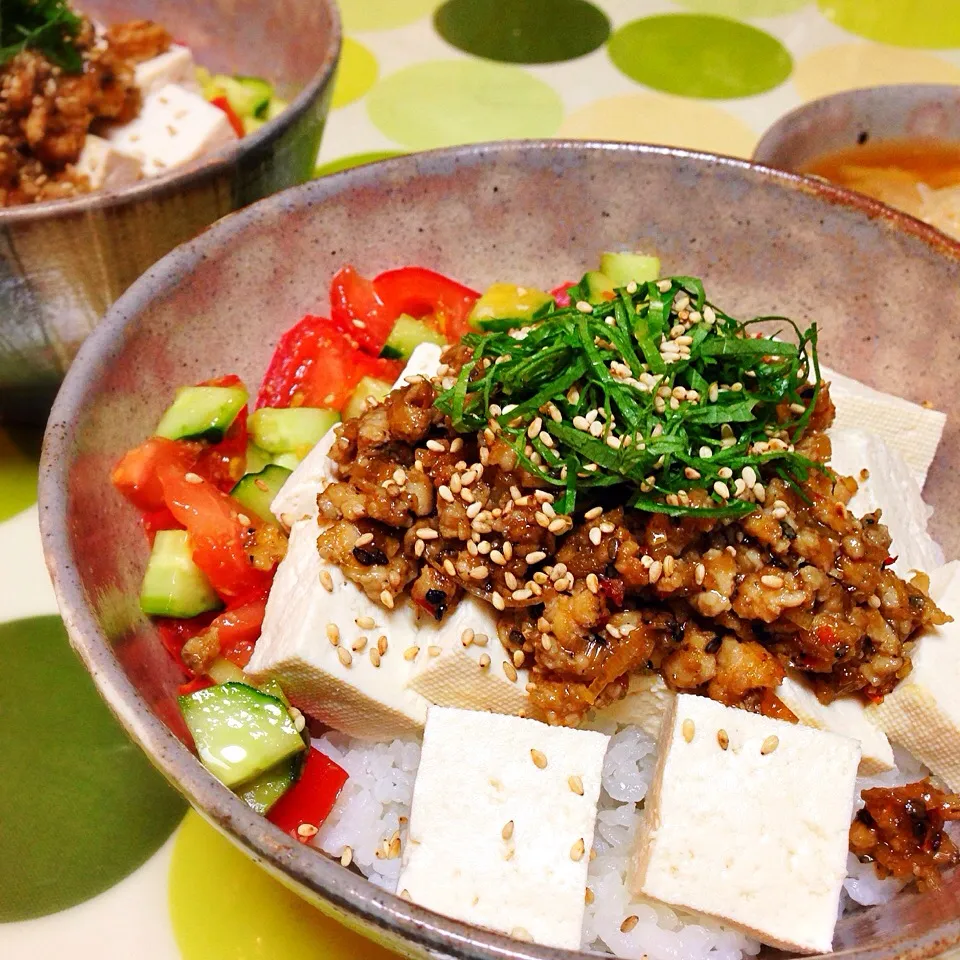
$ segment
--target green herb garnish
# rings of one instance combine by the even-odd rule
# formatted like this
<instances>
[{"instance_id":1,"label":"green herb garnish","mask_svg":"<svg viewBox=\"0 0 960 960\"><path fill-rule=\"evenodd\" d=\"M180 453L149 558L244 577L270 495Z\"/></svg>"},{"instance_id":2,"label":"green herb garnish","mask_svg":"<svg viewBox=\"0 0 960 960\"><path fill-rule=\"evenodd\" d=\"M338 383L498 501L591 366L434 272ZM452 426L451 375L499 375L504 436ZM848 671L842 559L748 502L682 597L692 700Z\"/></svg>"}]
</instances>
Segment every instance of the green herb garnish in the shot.
<instances>
[{"instance_id":1,"label":"green herb garnish","mask_svg":"<svg viewBox=\"0 0 960 960\"><path fill-rule=\"evenodd\" d=\"M585 283L571 288L573 306L558 309L554 303L534 319L487 321L484 333L469 333L462 341L473 350L453 386L441 393L435 405L449 416L456 431L466 433L491 429L513 448L521 466L547 484L560 488L555 509L572 513L578 496L598 487L626 485L629 504L637 509L674 515L734 517L751 512L765 495L764 481L777 476L798 489L813 469L826 469L793 449L807 427L820 391L816 324L802 332L789 318L765 317L745 322L735 320L706 299L700 279L675 277L619 289L612 301L589 304ZM792 333L795 343L753 332L753 324L774 320ZM707 491L710 499L693 498L689 494L698 489Z\"/></svg>"},{"instance_id":2,"label":"green herb garnish","mask_svg":"<svg viewBox=\"0 0 960 960\"><path fill-rule=\"evenodd\" d=\"M82 57L76 43L83 21L69 6L66 0L0 0L0 66L5 64L22 51L28 48L43 54L52 63L67 72L76 73L83 69Z\"/></svg>"}]
</instances>

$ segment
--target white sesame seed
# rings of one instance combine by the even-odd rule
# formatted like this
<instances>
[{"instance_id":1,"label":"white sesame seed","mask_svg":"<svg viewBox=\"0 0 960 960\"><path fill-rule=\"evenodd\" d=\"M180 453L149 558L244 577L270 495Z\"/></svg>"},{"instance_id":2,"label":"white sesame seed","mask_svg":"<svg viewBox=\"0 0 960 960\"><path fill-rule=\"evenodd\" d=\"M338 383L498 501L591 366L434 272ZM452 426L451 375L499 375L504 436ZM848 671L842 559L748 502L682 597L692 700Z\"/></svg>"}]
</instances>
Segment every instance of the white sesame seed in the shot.
<instances>
[{"instance_id":1,"label":"white sesame seed","mask_svg":"<svg viewBox=\"0 0 960 960\"><path fill-rule=\"evenodd\" d=\"M779 744L779 738L775 735L771 735L766 737L761 746L761 750L760 751L762 755L766 755L776 750Z\"/></svg>"},{"instance_id":2,"label":"white sesame seed","mask_svg":"<svg viewBox=\"0 0 960 960\"><path fill-rule=\"evenodd\" d=\"M539 551L532 551L525 556L525 561L529 564L534 564L539 562L546 558L546 552L537 550Z\"/></svg>"},{"instance_id":3,"label":"white sesame seed","mask_svg":"<svg viewBox=\"0 0 960 960\"><path fill-rule=\"evenodd\" d=\"M682 733L685 741L689 743L693 740L695 733L695 725L692 719L686 718L682 724Z\"/></svg>"},{"instance_id":4,"label":"white sesame seed","mask_svg":"<svg viewBox=\"0 0 960 960\"><path fill-rule=\"evenodd\" d=\"M487 566L483 565L478 565L471 568L469 572L470 578L477 580L485 580L489 575L489 571Z\"/></svg>"},{"instance_id":5,"label":"white sesame seed","mask_svg":"<svg viewBox=\"0 0 960 960\"><path fill-rule=\"evenodd\" d=\"M408 661L414 660L420 652L419 646L411 645L403 651L403 658Z\"/></svg>"},{"instance_id":6,"label":"white sesame seed","mask_svg":"<svg viewBox=\"0 0 960 960\"><path fill-rule=\"evenodd\" d=\"M426 448L434 452L443 452L445 448L444 448L443 444L436 440L432 439L426 441Z\"/></svg>"},{"instance_id":7,"label":"white sesame seed","mask_svg":"<svg viewBox=\"0 0 960 960\"><path fill-rule=\"evenodd\" d=\"M578 301L576 304L576 309L583 313L588 314L593 313L593 306L589 303L585 301Z\"/></svg>"},{"instance_id":8,"label":"white sesame seed","mask_svg":"<svg viewBox=\"0 0 960 960\"><path fill-rule=\"evenodd\" d=\"M729 737L726 731L720 728L717 732L717 740L722 750L727 750L729 743Z\"/></svg>"},{"instance_id":9,"label":"white sesame seed","mask_svg":"<svg viewBox=\"0 0 960 960\"><path fill-rule=\"evenodd\" d=\"M374 619L368 616L362 616L355 619L355 624L362 629L373 629L376 627L376 623Z\"/></svg>"},{"instance_id":10,"label":"white sesame seed","mask_svg":"<svg viewBox=\"0 0 960 960\"><path fill-rule=\"evenodd\" d=\"M531 748L530 755L533 762L539 769L545 769L548 764L547 758L545 754L536 748Z\"/></svg>"},{"instance_id":11,"label":"white sesame seed","mask_svg":"<svg viewBox=\"0 0 960 960\"><path fill-rule=\"evenodd\" d=\"M351 847L348 845L344 847L340 859L341 866L348 867L352 861L353 856L353 852Z\"/></svg>"},{"instance_id":12,"label":"white sesame seed","mask_svg":"<svg viewBox=\"0 0 960 960\"><path fill-rule=\"evenodd\" d=\"M582 859L585 851L585 844L583 838L579 838L570 849L570 857L573 861L578 862Z\"/></svg>"},{"instance_id":13,"label":"white sesame seed","mask_svg":"<svg viewBox=\"0 0 960 960\"><path fill-rule=\"evenodd\" d=\"M557 534L561 533L566 529L567 523L566 518L558 517L549 523L547 529L552 533Z\"/></svg>"},{"instance_id":14,"label":"white sesame seed","mask_svg":"<svg viewBox=\"0 0 960 960\"><path fill-rule=\"evenodd\" d=\"M326 625L326 634L331 644L335 646L339 644L340 638L340 631L336 624L331 622Z\"/></svg>"},{"instance_id":15,"label":"white sesame seed","mask_svg":"<svg viewBox=\"0 0 960 960\"><path fill-rule=\"evenodd\" d=\"M763 575L760 579L763 586L773 589L777 589L782 587L784 583L782 577L773 575Z\"/></svg>"},{"instance_id":16,"label":"white sesame seed","mask_svg":"<svg viewBox=\"0 0 960 960\"><path fill-rule=\"evenodd\" d=\"M380 598L379 598L382 604L389 609L394 609L394 596L387 590L381 591Z\"/></svg>"},{"instance_id":17,"label":"white sesame seed","mask_svg":"<svg viewBox=\"0 0 960 960\"><path fill-rule=\"evenodd\" d=\"M729 499L731 495L727 484L722 481L716 481L713 486L713 490L723 499Z\"/></svg>"},{"instance_id":18,"label":"white sesame seed","mask_svg":"<svg viewBox=\"0 0 960 960\"><path fill-rule=\"evenodd\" d=\"M449 486L445 485L440 485L438 489L438 493L441 498L450 503L454 502L454 495Z\"/></svg>"},{"instance_id":19,"label":"white sesame seed","mask_svg":"<svg viewBox=\"0 0 960 960\"><path fill-rule=\"evenodd\" d=\"M194 472L187 472L184 476L185 481L191 484L201 484L204 482L202 477Z\"/></svg>"},{"instance_id":20,"label":"white sesame seed","mask_svg":"<svg viewBox=\"0 0 960 960\"><path fill-rule=\"evenodd\" d=\"M328 592L333 592L334 586L332 577L329 571L324 569L320 572L319 579L322 586Z\"/></svg>"},{"instance_id":21,"label":"white sesame seed","mask_svg":"<svg viewBox=\"0 0 960 960\"><path fill-rule=\"evenodd\" d=\"M315 825L307 823L297 826L297 833L299 837L306 838L310 838L316 835L319 831Z\"/></svg>"},{"instance_id":22,"label":"white sesame seed","mask_svg":"<svg viewBox=\"0 0 960 960\"><path fill-rule=\"evenodd\" d=\"M352 664L352 656L350 652L342 646L338 646L337 653L339 660L344 667L350 667Z\"/></svg>"},{"instance_id":23,"label":"white sesame seed","mask_svg":"<svg viewBox=\"0 0 960 960\"><path fill-rule=\"evenodd\" d=\"M599 580L596 574L591 572L586 575L586 582L587 586L591 593L597 594L599 590Z\"/></svg>"},{"instance_id":24,"label":"white sesame seed","mask_svg":"<svg viewBox=\"0 0 960 960\"><path fill-rule=\"evenodd\" d=\"M649 581L651 585L657 582L661 576L663 567L661 561L653 561L650 566L648 571Z\"/></svg>"},{"instance_id":25,"label":"white sesame seed","mask_svg":"<svg viewBox=\"0 0 960 960\"><path fill-rule=\"evenodd\" d=\"M594 546L599 546L602 540L602 534L599 527L592 527L589 531L588 535L591 542Z\"/></svg>"},{"instance_id":26,"label":"white sesame seed","mask_svg":"<svg viewBox=\"0 0 960 960\"><path fill-rule=\"evenodd\" d=\"M516 669L509 660L504 660L502 664L502 668L505 675L509 681L514 682L518 679L518 675Z\"/></svg>"},{"instance_id":27,"label":"white sesame seed","mask_svg":"<svg viewBox=\"0 0 960 960\"><path fill-rule=\"evenodd\" d=\"M491 662L491 658L488 654L484 653L479 658L478 663L481 669L485 669L489 667Z\"/></svg>"},{"instance_id":28,"label":"white sesame seed","mask_svg":"<svg viewBox=\"0 0 960 960\"><path fill-rule=\"evenodd\" d=\"M494 592L491 597L491 601L493 605L497 610L502 611L505 609L505 601L503 596L499 592Z\"/></svg>"}]
</instances>

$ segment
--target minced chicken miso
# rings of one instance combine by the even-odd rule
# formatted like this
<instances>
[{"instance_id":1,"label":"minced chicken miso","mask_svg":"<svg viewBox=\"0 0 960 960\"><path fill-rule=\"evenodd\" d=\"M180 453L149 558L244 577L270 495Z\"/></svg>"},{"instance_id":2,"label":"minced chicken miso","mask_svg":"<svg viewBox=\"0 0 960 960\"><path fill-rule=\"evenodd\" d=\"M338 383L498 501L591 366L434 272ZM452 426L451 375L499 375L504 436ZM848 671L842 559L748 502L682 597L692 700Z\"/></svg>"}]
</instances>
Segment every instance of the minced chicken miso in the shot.
<instances>
[{"instance_id":1,"label":"minced chicken miso","mask_svg":"<svg viewBox=\"0 0 960 960\"><path fill-rule=\"evenodd\" d=\"M817 157L804 165L799 172L818 176L847 188L867 195L910 214L954 237L960 238L960 143L928 139L898 139L864 143Z\"/></svg>"}]
</instances>

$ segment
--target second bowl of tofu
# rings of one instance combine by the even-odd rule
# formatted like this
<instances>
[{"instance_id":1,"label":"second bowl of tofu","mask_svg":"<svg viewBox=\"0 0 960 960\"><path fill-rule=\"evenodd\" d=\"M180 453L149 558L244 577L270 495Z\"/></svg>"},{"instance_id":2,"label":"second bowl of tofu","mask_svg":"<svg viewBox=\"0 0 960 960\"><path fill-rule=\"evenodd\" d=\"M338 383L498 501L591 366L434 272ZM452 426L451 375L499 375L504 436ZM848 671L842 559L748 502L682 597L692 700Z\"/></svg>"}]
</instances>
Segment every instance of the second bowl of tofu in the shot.
<instances>
[{"instance_id":1,"label":"second bowl of tofu","mask_svg":"<svg viewBox=\"0 0 960 960\"><path fill-rule=\"evenodd\" d=\"M960 602L960 524L954 510L957 400L949 355L928 352L959 302L960 249L920 222L828 185L728 159L641 146L537 142L474 146L396 160L306 185L237 214L170 256L128 292L81 350L49 424L40 484L45 552L72 641L124 726L196 807L321 909L414 958L565 960L586 956L743 960L767 948L877 960L931 957L960 941L958 850L944 824L960 817L960 730L953 701ZM910 338L892 294L910 292ZM654 199L640 209L622 183Z\"/></svg>"},{"instance_id":2,"label":"second bowl of tofu","mask_svg":"<svg viewBox=\"0 0 960 960\"><path fill-rule=\"evenodd\" d=\"M92 0L72 5L95 35L77 35L82 60L44 60L44 50L31 51L4 64L5 133L25 138L16 162L27 148L37 157L36 167L11 176L6 160L0 218L0 417L43 424L57 388L76 351L113 301L160 257L231 211L312 176L340 49L340 25L334 2L285 0L266 6L252 1L153 4L136 0ZM13 92L27 81L35 86L38 71L52 71L48 92L59 99L18 116ZM98 85L81 108L84 116L99 116L76 144L77 125L64 96L88 96L87 83ZM137 21L157 20L161 39ZM110 76L119 58L121 76Z\"/></svg>"}]
</instances>

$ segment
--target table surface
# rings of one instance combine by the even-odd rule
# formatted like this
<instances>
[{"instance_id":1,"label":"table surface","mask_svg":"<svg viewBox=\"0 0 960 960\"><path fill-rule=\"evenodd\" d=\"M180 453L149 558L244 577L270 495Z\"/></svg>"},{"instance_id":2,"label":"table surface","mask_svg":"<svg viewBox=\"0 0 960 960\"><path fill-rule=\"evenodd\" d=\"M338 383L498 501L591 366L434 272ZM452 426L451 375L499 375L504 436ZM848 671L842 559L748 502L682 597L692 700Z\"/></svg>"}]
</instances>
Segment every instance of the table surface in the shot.
<instances>
[{"instance_id":1,"label":"table surface","mask_svg":"<svg viewBox=\"0 0 960 960\"><path fill-rule=\"evenodd\" d=\"M463 142L520 137L562 137L656 142L748 157L763 131L778 117L807 100L844 89L896 82L960 83L960 11L951 0L492 0L340 0L347 35L331 113L319 159L321 174L375 158ZM119 731L68 648L42 561L35 503L37 437L0 429L0 655L7 674L0 695L0 955L11 960L68 956L78 960L270 960L287 955L320 960L388 956L313 910L258 869L194 814Z\"/></svg>"}]
</instances>

